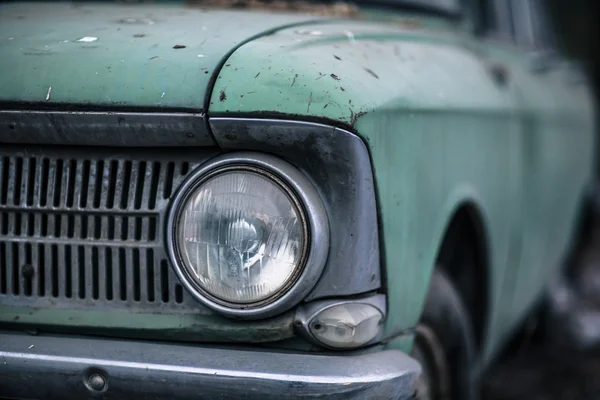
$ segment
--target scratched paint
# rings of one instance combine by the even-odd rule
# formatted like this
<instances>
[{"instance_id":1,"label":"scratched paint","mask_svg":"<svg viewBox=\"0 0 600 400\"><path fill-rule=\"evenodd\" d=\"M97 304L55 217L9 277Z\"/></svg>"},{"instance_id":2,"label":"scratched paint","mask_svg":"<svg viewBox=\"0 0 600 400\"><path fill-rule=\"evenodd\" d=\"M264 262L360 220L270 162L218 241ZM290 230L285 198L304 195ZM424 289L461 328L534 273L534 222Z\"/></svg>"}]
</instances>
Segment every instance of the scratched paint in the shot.
<instances>
[{"instance_id":1,"label":"scratched paint","mask_svg":"<svg viewBox=\"0 0 600 400\"><path fill-rule=\"evenodd\" d=\"M0 4L0 38L12 38L2 42L0 48L0 101L43 102L49 104L155 107L199 110L203 108L210 78L227 52L252 37L279 27L316 18L295 14L278 14L193 8L185 8L181 5L121 4L83 4L75 8L67 3L53 4L41 3L33 7L26 3ZM49 85L53 87L52 95L46 102L45 97ZM231 21L236 21L235 29L231 29ZM176 92L177 96L161 95Z\"/></svg>"},{"instance_id":2,"label":"scratched paint","mask_svg":"<svg viewBox=\"0 0 600 400\"><path fill-rule=\"evenodd\" d=\"M481 45L459 28L435 19L400 18L386 22L334 21L296 26L310 18L302 15L193 9L181 14L176 7L87 5L75 8L68 5L37 5L1 4L0 9L0 37L8 37L0 49L0 100L123 106L202 109L212 73L218 73L208 106L209 116L276 116L295 119L323 120L353 129L364 139L370 151L377 185L383 250L382 264L387 273L389 311L385 329L388 337L413 327L418 319L438 247L453 210L467 200L479 207L489 238L491 272L490 301L496 308L489 320L490 348L501 341L549 276L543 266L552 264L567 247L579 196L590 176L593 119L588 94L582 86L576 90L566 86L564 76L548 74L547 81L531 79L522 57L486 46L487 54L511 65L511 76L523 88L521 93L496 85L480 55L471 50ZM510 237L523 230L539 241L512 243ZM170 316L168 324L181 322L193 332L193 321L187 317ZM89 43L76 43L81 34L97 35L101 40ZM518 293L507 292L506 282L517 282ZM214 329L215 320L203 320L203 329ZM219 72L218 67L230 50L235 50ZM46 310L39 318L51 321L53 312ZM550 226L548 236L533 235ZM139 11L143 17L121 18ZM516 248L528 249L522 258ZM110 315L97 320L103 323L112 319ZM74 312L89 324L93 320ZM236 21L236 29L229 29L231 20ZM561 96L548 96L548 89ZM13 18L23 12L24 20Z\"/></svg>"},{"instance_id":3,"label":"scratched paint","mask_svg":"<svg viewBox=\"0 0 600 400\"><path fill-rule=\"evenodd\" d=\"M458 63L465 59L475 76L481 78L484 71L463 53L457 53L455 47L461 39L455 31L438 29L426 33L368 22L334 22L295 29L281 30L275 34L252 41L239 48L227 61L236 68L223 69L217 80L209 108L212 115L278 110L284 107L292 113L344 122L353 126L359 116L372 111L400 105L404 107L427 107L438 104L439 82L449 85L448 90L458 91L464 83L449 79L445 64L451 59ZM467 97L457 99L456 107L470 108L475 99ZM493 95L477 91L489 107L495 107ZM228 101L218 101L215 94L227 87ZM319 35L305 35L304 32L316 31L318 26ZM479 82L475 79L468 90ZM430 76L434 78L425 80L421 76ZM419 103L410 102L418 96ZM300 37L304 38L302 42L295 41Z\"/></svg>"},{"instance_id":4,"label":"scratched paint","mask_svg":"<svg viewBox=\"0 0 600 400\"><path fill-rule=\"evenodd\" d=\"M351 127L364 139L370 151L377 185L384 266L386 270L389 311L385 329L388 336L417 325L439 247L454 210L464 204L475 204L487 229L490 275L487 294L494 311L489 313L486 329L489 338L483 353L488 359L539 294L560 263L567 248L581 193L591 178L593 131L593 118L590 97L585 88L567 90L559 75L546 83L533 79L526 68L526 53L497 52L490 46L487 52L510 66L516 86L508 88L498 85L477 53L471 50L481 45L459 28L432 24L426 19L404 23L336 22L303 27L304 31L319 30L321 35L300 35L296 29L288 29L249 42L232 54L217 80L209 108L209 116L267 116L324 121ZM532 137L532 114L546 136ZM226 87L228 97L219 102L218 93ZM538 148L532 159L526 147ZM551 234L539 229L552 225ZM532 233L521 238L519 231Z\"/></svg>"}]
</instances>

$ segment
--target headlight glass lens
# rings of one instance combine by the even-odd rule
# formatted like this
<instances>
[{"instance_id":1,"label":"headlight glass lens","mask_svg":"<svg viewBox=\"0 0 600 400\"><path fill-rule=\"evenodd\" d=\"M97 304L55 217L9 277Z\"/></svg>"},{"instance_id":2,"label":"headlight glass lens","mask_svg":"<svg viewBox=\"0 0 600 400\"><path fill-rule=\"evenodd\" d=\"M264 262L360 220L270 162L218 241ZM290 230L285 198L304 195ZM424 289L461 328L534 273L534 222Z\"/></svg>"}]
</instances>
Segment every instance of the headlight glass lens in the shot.
<instances>
[{"instance_id":1,"label":"headlight glass lens","mask_svg":"<svg viewBox=\"0 0 600 400\"><path fill-rule=\"evenodd\" d=\"M305 232L301 211L281 184L258 172L242 170L230 170L217 173L206 180L189 195L181 211L177 231L179 249L187 275L203 290L214 297L227 302L245 304L260 302L270 298L286 288L294 281L301 269L306 242Z\"/></svg>"}]
</instances>

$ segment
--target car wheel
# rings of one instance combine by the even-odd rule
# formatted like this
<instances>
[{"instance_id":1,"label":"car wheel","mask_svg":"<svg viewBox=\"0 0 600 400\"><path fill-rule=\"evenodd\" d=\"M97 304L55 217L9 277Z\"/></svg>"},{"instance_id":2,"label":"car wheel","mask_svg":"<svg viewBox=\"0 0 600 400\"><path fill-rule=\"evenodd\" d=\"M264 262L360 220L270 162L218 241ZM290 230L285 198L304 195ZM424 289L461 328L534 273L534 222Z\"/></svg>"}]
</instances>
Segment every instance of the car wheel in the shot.
<instances>
[{"instance_id":1,"label":"car wheel","mask_svg":"<svg viewBox=\"0 0 600 400\"><path fill-rule=\"evenodd\" d=\"M422 365L422 372L417 389L417 399L428 400L476 400L475 390L477 386L473 374L473 363L475 346L469 316L457 291L452 283L441 270L436 269L432 276L423 313L416 330L415 339L412 355Z\"/></svg>"}]
</instances>

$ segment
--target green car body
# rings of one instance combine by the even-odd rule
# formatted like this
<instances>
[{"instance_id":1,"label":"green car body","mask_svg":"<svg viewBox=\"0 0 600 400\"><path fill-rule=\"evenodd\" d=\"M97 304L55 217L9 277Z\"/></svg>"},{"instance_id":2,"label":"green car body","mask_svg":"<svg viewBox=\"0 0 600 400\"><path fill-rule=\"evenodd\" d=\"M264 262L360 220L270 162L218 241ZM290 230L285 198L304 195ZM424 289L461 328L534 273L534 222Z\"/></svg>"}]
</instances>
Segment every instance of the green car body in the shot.
<instances>
[{"instance_id":1,"label":"green car body","mask_svg":"<svg viewBox=\"0 0 600 400\"><path fill-rule=\"evenodd\" d=\"M570 246L582 202L592 179L594 156L594 108L588 85L563 62L535 69L532 56L535 48L473 32L473 17L455 18L363 7L359 16L333 18L292 12L210 9L186 5L86 5L11 3L0 5L0 109L4 113L2 142L30 143L11 116L14 111L30 111L39 116L38 125L58 132L51 144L80 145L64 128L70 124L94 134L98 127L68 120L89 113L140 113L149 117L167 114L193 116L217 136L205 140L224 148L237 138L225 135L218 120L299 121L339 128L361 137L370 157L376 198L381 276L364 292L381 292L387 296L387 312L379 344L362 351L368 353L392 349L410 353L414 329L419 321L432 274L451 224L459 217L473 231L480 261L471 274L477 278L467 309L473 311L483 364L488 363L559 271ZM294 333L292 310L265 320L237 321L216 314L197 316L192 313L129 313L125 311L12 306L0 299L0 321L8 329L36 329L60 332L102 333L110 336L194 342L267 343L266 347L302 351L315 351ZM197 147L201 136L164 125L163 138L153 144L162 147L176 134L179 146ZM61 112L59 119L44 119L44 112Z\"/></svg>"}]
</instances>

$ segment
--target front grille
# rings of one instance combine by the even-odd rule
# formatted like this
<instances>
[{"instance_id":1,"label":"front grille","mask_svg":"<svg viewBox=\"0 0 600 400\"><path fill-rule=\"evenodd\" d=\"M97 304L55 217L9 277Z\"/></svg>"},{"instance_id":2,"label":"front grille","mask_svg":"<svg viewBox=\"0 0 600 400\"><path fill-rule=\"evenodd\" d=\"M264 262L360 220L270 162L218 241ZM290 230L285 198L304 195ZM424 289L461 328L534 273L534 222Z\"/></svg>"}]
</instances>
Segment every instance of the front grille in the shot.
<instances>
[{"instance_id":1,"label":"front grille","mask_svg":"<svg viewBox=\"0 0 600 400\"><path fill-rule=\"evenodd\" d=\"M164 235L169 199L189 172L210 156L207 152L170 151L69 148L13 147L8 146L0 153L0 304L14 306L71 308L122 308L131 312L162 313L198 312L204 310L182 287L172 269L165 250Z\"/></svg>"}]
</instances>

